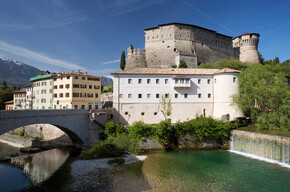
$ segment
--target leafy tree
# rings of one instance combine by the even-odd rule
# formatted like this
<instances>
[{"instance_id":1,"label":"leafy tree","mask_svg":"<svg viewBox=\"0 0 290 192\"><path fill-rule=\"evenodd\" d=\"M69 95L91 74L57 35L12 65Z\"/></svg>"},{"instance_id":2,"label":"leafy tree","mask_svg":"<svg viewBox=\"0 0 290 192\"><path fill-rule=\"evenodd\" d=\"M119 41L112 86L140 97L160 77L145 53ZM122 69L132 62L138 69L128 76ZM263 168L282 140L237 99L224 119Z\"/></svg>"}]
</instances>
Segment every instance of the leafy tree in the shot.
<instances>
[{"instance_id":1,"label":"leafy tree","mask_svg":"<svg viewBox=\"0 0 290 192\"><path fill-rule=\"evenodd\" d=\"M7 90L8 88L8 86L5 80L4 79L1 86L1 90Z\"/></svg>"},{"instance_id":2,"label":"leafy tree","mask_svg":"<svg viewBox=\"0 0 290 192\"><path fill-rule=\"evenodd\" d=\"M275 57L273 61L274 64L276 64L280 63L279 58L280 57Z\"/></svg>"},{"instance_id":3,"label":"leafy tree","mask_svg":"<svg viewBox=\"0 0 290 192\"><path fill-rule=\"evenodd\" d=\"M126 65L125 56L125 52L123 51L121 55L120 64L120 69L124 70Z\"/></svg>"},{"instance_id":4,"label":"leafy tree","mask_svg":"<svg viewBox=\"0 0 290 192\"><path fill-rule=\"evenodd\" d=\"M265 60L260 52L259 53L259 60L261 64L264 64L264 60Z\"/></svg>"},{"instance_id":5,"label":"leafy tree","mask_svg":"<svg viewBox=\"0 0 290 192\"><path fill-rule=\"evenodd\" d=\"M17 87L15 84L12 88L14 92L17 88Z\"/></svg>"},{"instance_id":6,"label":"leafy tree","mask_svg":"<svg viewBox=\"0 0 290 192\"><path fill-rule=\"evenodd\" d=\"M172 112L171 99L169 95L170 94L163 95L162 93L160 103L160 108L161 108L160 110L162 113L166 122L167 119L169 115L170 116Z\"/></svg>"},{"instance_id":7,"label":"leafy tree","mask_svg":"<svg viewBox=\"0 0 290 192\"><path fill-rule=\"evenodd\" d=\"M5 102L8 101L13 100L13 93L12 89L7 88L6 90L1 90L0 93L0 110L4 110L5 108Z\"/></svg>"},{"instance_id":8,"label":"leafy tree","mask_svg":"<svg viewBox=\"0 0 290 192\"><path fill-rule=\"evenodd\" d=\"M245 113L250 115L256 127L262 129L273 129L278 128L285 129L289 129L290 121L290 96L289 98L290 93L289 88L286 83L285 74L276 71L272 66L268 65L264 66L260 64L253 64L246 69L240 74L239 79L239 90L240 94L233 97L233 100Z\"/></svg>"},{"instance_id":9,"label":"leafy tree","mask_svg":"<svg viewBox=\"0 0 290 192\"><path fill-rule=\"evenodd\" d=\"M223 59L218 61L214 64L214 68L221 69L225 68L229 68L243 71L244 70L249 66L245 63L238 60L231 60Z\"/></svg>"},{"instance_id":10,"label":"leafy tree","mask_svg":"<svg viewBox=\"0 0 290 192\"><path fill-rule=\"evenodd\" d=\"M180 62L178 66L178 68L187 68L187 65L185 61L181 60L180 61Z\"/></svg>"},{"instance_id":11,"label":"leafy tree","mask_svg":"<svg viewBox=\"0 0 290 192\"><path fill-rule=\"evenodd\" d=\"M199 64L197 68L214 68L212 64L210 63L201 63L200 66Z\"/></svg>"}]
</instances>

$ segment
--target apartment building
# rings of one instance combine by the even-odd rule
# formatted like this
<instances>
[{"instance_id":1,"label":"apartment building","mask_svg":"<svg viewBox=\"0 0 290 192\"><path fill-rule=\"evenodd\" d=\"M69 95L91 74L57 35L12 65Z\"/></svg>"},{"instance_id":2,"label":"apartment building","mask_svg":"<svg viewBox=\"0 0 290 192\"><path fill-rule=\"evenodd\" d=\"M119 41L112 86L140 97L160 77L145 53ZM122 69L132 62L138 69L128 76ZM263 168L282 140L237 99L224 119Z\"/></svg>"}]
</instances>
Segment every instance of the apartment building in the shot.
<instances>
[{"instance_id":1,"label":"apartment building","mask_svg":"<svg viewBox=\"0 0 290 192\"><path fill-rule=\"evenodd\" d=\"M33 103L32 104L33 100L32 102L33 96L33 90L32 83L31 85L27 85L26 88L26 108L28 109L32 109Z\"/></svg>"},{"instance_id":2,"label":"apartment building","mask_svg":"<svg viewBox=\"0 0 290 192\"><path fill-rule=\"evenodd\" d=\"M26 102L26 89L24 88L21 89L13 92L14 110L22 110L27 109Z\"/></svg>"},{"instance_id":3,"label":"apartment building","mask_svg":"<svg viewBox=\"0 0 290 192\"><path fill-rule=\"evenodd\" d=\"M76 73L58 73L57 76L53 77L53 109L98 109L102 108L101 97L101 77L87 74L88 73L81 73L80 71Z\"/></svg>"},{"instance_id":4,"label":"apartment building","mask_svg":"<svg viewBox=\"0 0 290 192\"><path fill-rule=\"evenodd\" d=\"M53 99L53 80L52 78L57 75L54 73L50 74L39 75L35 77L30 78L30 80L32 83L32 90L33 88L32 95L32 109L52 109Z\"/></svg>"},{"instance_id":5,"label":"apartment building","mask_svg":"<svg viewBox=\"0 0 290 192\"><path fill-rule=\"evenodd\" d=\"M114 116L114 120L123 124L130 124L136 121L142 120L146 123L157 123L164 119L163 115L160 110L160 100L162 95L171 99L172 107L172 113L170 117L172 122L184 121L192 119L197 115L211 116L217 119L225 119L232 120L243 115L242 111L232 104L232 100L231 96L238 93L238 81L239 71L227 68L223 69L192 69L170 68L136 68L128 70L112 73L114 77L113 105L115 110Z\"/></svg>"}]
</instances>

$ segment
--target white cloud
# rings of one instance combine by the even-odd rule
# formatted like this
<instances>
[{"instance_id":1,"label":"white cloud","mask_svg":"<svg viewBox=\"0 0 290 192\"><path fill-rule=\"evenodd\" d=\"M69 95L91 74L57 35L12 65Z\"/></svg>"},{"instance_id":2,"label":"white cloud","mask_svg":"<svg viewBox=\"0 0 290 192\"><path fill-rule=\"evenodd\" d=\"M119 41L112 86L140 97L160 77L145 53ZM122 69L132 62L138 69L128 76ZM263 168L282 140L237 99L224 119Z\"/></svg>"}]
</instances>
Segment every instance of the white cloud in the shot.
<instances>
[{"instance_id":1,"label":"white cloud","mask_svg":"<svg viewBox=\"0 0 290 192\"><path fill-rule=\"evenodd\" d=\"M113 64L111 63L116 63L120 62L120 59L116 60L114 60L101 63L104 65Z\"/></svg>"},{"instance_id":2,"label":"white cloud","mask_svg":"<svg viewBox=\"0 0 290 192\"><path fill-rule=\"evenodd\" d=\"M0 42L0 50L2 50L10 53L16 55L24 57L40 62L45 63L49 65L55 66L63 68L70 70L76 70L80 69L84 71L86 71L86 68L80 66L66 61L52 58L36 52L29 50L25 48L9 44L5 42L1 41Z\"/></svg>"}]
</instances>

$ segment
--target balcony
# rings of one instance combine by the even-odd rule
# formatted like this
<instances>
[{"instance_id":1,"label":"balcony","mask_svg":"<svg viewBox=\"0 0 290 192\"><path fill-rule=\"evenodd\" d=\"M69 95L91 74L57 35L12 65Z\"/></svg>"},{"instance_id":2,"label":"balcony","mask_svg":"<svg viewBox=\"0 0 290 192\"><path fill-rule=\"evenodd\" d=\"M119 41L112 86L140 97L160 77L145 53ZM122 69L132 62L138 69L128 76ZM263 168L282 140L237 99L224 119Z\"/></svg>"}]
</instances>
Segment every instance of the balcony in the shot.
<instances>
[{"instance_id":1,"label":"balcony","mask_svg":"<svg viewBox=\"0 0 290 192\"><path fill-rule=\"evenodd\" d=\"M191 87L191 83L190 78L186 77L173 77L173 87L176 88L189 88Z\"/></svg>"}]
</instances>

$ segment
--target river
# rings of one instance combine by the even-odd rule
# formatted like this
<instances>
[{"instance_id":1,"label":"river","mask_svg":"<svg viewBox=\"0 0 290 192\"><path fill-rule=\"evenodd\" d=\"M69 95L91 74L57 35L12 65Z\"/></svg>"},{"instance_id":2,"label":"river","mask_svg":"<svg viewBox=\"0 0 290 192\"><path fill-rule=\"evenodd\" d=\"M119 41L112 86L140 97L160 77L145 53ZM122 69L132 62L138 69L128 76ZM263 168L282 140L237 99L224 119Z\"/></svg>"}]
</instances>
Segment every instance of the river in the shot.
<instances>
[{"instance_id":1,"label":"river","mask_svg":"<svg viewBox=\"0 0 290 192\"><path fill-rule=\"evenodd\" d=\"M290 169L273 164L249 158L223 150L204 150L190 151L168 152L155 152L148 155L147 159L136 163L119 166L96 166L101 160L79 160L76 153L72 153L71 150L64 149L48 150L41 155L37 155L33 158L22 158L18 166L23 168L3 163L0 164L0 191L103 191L183 191L290 191L289 183L290 179Z\"/></svg>"}]
</instances>

